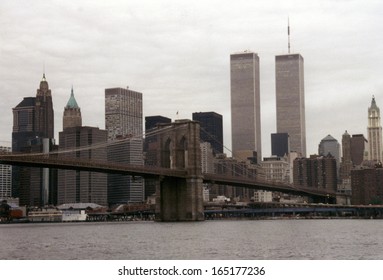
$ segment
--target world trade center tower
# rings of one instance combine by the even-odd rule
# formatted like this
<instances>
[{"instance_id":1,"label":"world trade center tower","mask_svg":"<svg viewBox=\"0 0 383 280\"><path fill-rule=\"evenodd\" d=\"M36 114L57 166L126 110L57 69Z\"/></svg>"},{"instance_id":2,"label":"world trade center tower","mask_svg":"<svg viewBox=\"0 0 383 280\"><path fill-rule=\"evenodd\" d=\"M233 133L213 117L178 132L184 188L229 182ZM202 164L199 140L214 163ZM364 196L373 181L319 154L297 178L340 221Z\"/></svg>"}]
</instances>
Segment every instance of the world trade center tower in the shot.
<instances>
[{"instance_id":1,"label":"world trade center tower","mask_svg":"<svg viewBox=\"0 0 383 280\"><path fill-rule=\"evenodd\" d=\"M276 95L277 133L288 133L290 141L290 151L294 151L300 153L304 158L306 155L305 106L304 83L304 62L303 57L299 54L288 54L284 55L277 55L275 58L276 84Z\"/></svg>"},{"instance_id":2,"label":"world trade center tower","mask_svg":"<svg viewBox=\"0 0 383 280\"><path fill-rule=\"evenodd\" d=\"M254 162L260 163L262 158L261 143L261 128L260 105L260 83L259 58L257 54L249 51L246 51L241 53L231 54L230 58L231 78L231 116L232 138L232 148L233 156L239 160L245 160L250 159Z\"/></svg>"}]
</instances>

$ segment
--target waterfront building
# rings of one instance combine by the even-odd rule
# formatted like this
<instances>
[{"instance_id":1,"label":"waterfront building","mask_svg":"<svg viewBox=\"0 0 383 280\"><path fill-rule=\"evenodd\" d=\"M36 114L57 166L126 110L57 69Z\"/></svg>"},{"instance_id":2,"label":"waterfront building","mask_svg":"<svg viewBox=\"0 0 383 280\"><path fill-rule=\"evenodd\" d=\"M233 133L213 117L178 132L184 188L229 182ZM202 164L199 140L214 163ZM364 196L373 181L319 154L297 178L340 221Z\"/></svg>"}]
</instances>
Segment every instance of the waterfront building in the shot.
<instances>
[{"instance_id":1,"label":"waterfront building","mask_svg":"<svg viewBox=\"0 0 383 280\"><path fill-rule=\"evenodd\" d=\"M290 153L290 142L288 133L272 133L271 136L271 141L272 155L275 156L282 157Z\"/></svg>"},{"instance_id":2,"label":"waterfront building","mask_svg":"<svg viewBox=\"0 0 383 280\"><path fill-rule=\"evenodd\" d=\"M258 190L254 191L254 202L272 202L273 200L273 193L270 191L261 190Z\"/></svg>"},{"instance_id":3,"label":"waterfront building","mask_svg":"<svg viewBox=\"0 0 383 280\"><path fill-rule=\"evenodd\" d=\"M382 162L382 154L383 150L382 141L382 129L380 115L380 110L376 103L374 95L371 102L371 106L368 109L368 128L367 126L368 134L368 148L369 146L368 155L368 159L373 160L378 162Z\"/></svg>"},{"instance_id":4,"label":"waterfront building","mask_svg":"<svg viewBox=\"0 0 383 280\"><path fill-rule=\"evenodd\" d=\"M359 167L351 171L351 187L352 189L351 204L356 205L383 204L383 169L381 164L371 167Z\"/></svg>"},{"instance_id":5,"label":"waterfront building","mask_svg":"<svg viewBox=\"0 0 383 280\"><path fill-rule=\"evenodd\" d=\"M230 69L231 91L231 118L232 140L232 149L233 157L240 161L244 161L248 158L254 158L257 163L260 163L262 159L261 132L260 96L260 79L259 58L257 54L249 51L230 55Z\"/></svg>"},{"instance_id":6,"label":"waterfront building","mask_svg":"<svg viewBox=\"0 0 383 280\"><path fill-rule=\"evenodd\" d=\"M108 135L108 142L113 145L108 145L108 162L123 162L133 164L144 165L143 154L143 114L142 93L125 88L110 88L105 90L105 125ZM131 202L140 202L144 201L144 179L130 176L114 174L115 175L108 175L108 200L109 204L117 204L122 202L126 203ZM125 141L115 141L119 139Z\"/></svg>"},{"instance_id":7,"label":"waterfront building","mask_svg":"<svg viewBox=\"0 0 383 280\"><path fill-rule=\"evenodd\" d=\"M0 164L0 196L1 200L5 198L10 198L12 195L12 166L10 165L6 165ZM0 146L0 153L10 153L11 151L11 147L8 147Z\"/></svg>"},{"instance_id":8,"label":"waterfront building","mask_svg":"<svg viewBox=\"0 0 383 280\"><path fill-rule=\"evenodd\" d=\"M277 120L276 125L277 129L277 133L286 133L289 135L290 143L290 150L301 153L304 158L306 155L306 139L305 116L305 102L304 79L304 58L299 54L289 54L285 55L276 55L275 60L276 88L276 108Z\"/></svg>"},{"instance_id":9,"label":"waterfront building","mask_svg":"<svg viewBox=\"0 0 383 280\"><path fill-rule=\"evenodd\" d=\"M200 134L201 142L209 142L213 150L214 154L223 153L223 122L222 115L214 112L196 112L192 114L192 120L200 122Z\"/></svg>"}]
</instances>

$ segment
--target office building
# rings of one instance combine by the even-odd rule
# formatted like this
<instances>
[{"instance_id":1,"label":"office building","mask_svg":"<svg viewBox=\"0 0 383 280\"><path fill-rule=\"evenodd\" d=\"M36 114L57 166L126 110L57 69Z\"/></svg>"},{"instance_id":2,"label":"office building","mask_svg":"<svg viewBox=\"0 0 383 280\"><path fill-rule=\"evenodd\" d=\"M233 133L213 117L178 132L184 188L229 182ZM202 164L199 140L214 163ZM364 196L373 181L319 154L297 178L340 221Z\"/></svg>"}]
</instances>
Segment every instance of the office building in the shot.
<instances>
[{"instance_id":1,"label":"office building","mask_svg":"<svg viewBox=\"0 0 383 280\"><path fill-rule=\"evenodd\" d=\"M351 187L352 189L351 204L356 205L362 205L379 204L379 205L383 204L383 169L381 165L376 166L367 168L367 167L353 169L351 172Z\"/></svg>"},{"instance_id":2,"label":"office building","mask_svg":"<svg viewBox=\"0 0 383 280\"><path fill-rule=\"evenodd\" d=\"M368 155L368 159L373 160L378 162L382 162L382 154L383 150L382 141L382 131L380 115L380 110L375 101L375 97L372 97L371 105L368 109L368 128L367 126L368 134L368 148L369 146Z\"/></svg>"},{"instance_id":3,"label":"office building","mask_svg":"<svg viewBox=\"0 0 383 280\"><path fill-rule=\"evenodd\" d=\"M144 165L143 152L143 114L142 93L133 90L121 88L110 88L105 90L105 124L108 135L108 140L110 144L108 147L108 161L112 162L133 164L140 165ZM110 205L115 204L135 202L140 202L144 201L144 182L143 178L121 175L108 175L108 202Z\"/></svg>"},{"instance_id":4,"label":"office building","mask_svg":"<svg viewBox=\"0 0 383 280\"><path fill-rule=\"evenodd\" d=\"M231 118L232 140L232 151L233 155L237 160L242 161L254 157L259 164L262 159L261 132L260 96L260 79L259 58L256 53L246 51L241 53L231 54L230 59L231 98Z\"/></svg>"},{"instance_id":5,"label":"office building","mask_svg":"<svg viewBox=\"0 0 383 280\"><path fill-rule=\"evenodd\" d=\"M157 127L158 124L165 123L171 123L171 119L166 117L157 115L158 116L146 116L145 119L145 130L146 132Z\"/></svg>"},{"instance_id":6,"label":"office building","mask_svg":"<svg viewBox=\"0 0 383 280\"><path fill-rule=\"evenodd\" d=\"M58 175L58 204L71 203L95 203L100 205L107 206L107 174L103 173L74 170L59 170ZM70 150L71 152L60 154L61 157L76 158L85 160L106 161L107 156L105 147L86 149L79 149L79 148L91 146L96 144L105 143L107 140L107 132L96 127L80 126L68 127L59 134L59 151L65 151Z\"/></svg>"},{"instance_id":7,"label":"office building","mask_svg":"<svg viewBox=\"0 0 383 280\"><path fill-rule=\"evenodd\" d=\"M354 166L356 166L361 165L363 161L367 159L367 149L368 151L367 141L363 134L353 134L351 140L350 144L351 152L351 160Z\"/></svg>"},{"instance_id":8,"label":"office building","mask_svg":"<svg viewBox=\"0 0 383 280\"><path fill-rule=\"evenodd\" d=\"M261 163L262 174L264 175L264 179L268 181L276 182L280 182L288 184L290 181L290 167L288 157L286 154L284 157L273 156L271 157L264 158L262 162Z\"/></svg>"},{"instance_id":9,"label":"office building","mask_svg":"<svg viewBox=\"0 0 383 280\"><path fill-rule=\"evenodd\" d=\"M323 138L318 146L318 154L321 156L325 156L330 155L335 158L338 167L340 163L340 145L338 141L333 137L330 135L328 135L324 138Z\"/></svg>"},{"instance_id":10,"label":"office building","mask_svg":"<svg viewBox=\"0 0 383 280\"><path fill-rule=\"evenodd\" d=\"M325 156L317 156L313 155L308 158L297 158L294 160L293 175L293 181L295 186L304 187L311 187L317 189L322 189L332 191L337 191L337 175L336 160L331 155Z\"/></svg>"},{"instance_id":11,"label":"office building","mask_svg":"<svg viewBox=\"0 0 383 280\"><path fill-rule=\"evenodd\" d=\"M143 131L143 117L142 112L143 108L142 103L142 93L128 89L120 88L110 88L105 90L105 124L108 135L108 140L110 141L115 139L119 136L126 137L126 136L133 137L142 137Z\"/></svg>"},{"instance_id":12,"label":"office building","mask_svg":"<svg viewBox=\"0 0 383 280\"><path fill-rule=\"evenodd\" d=\"M21 152L25 153L36 152L48 152L57 148L54 142L54 114L53 109L52 94L44 73L35 97L25 97L13 110L12 152ZM12 168L12 197L20 197L20 205L39 206L54 203L50 189L55 186L54 178L55 180L54 170L45 168L17 167Z\"/></svg>"},{"instance_id":13,"label":"office building","mask_svg":"<svg viewBox=\"0 0 383 280\"><path fill-rule=\"evenodd\" d=\"M192 114L192 120L200 122L200 134L201 142L209 142L213 149L213 154L223 153L223 122L222 115L214 112L196 112Z\"/></svg>"},{"instance_id":14,"label":"office building","mask_svg":"<svg viewBox=\"0 0 383 280\"><path fill-rule=\"evenodd\" d=\"M6 165L0 164L0 199L9 198L12 196L12 166L10 165ZM12 148L8 147L0 146L0 153L10 153Z\"/></svg>"},{"instance_id":15,"label":"office building","mask_svg":"<svg viewBox=\"0 0 383 280\"><path fill-rule=\"evenodd\" d=\"M277 121L276 125L277 129L277 133L288 133L290 140L290 150L299 153L304 157L306 156L306 139L305 116L305 103L304 80L304 62L303 57L299 54L289 54L285 55L277 55L275 58L276 84L276 107Z\"/></svg>"},{"instance_id":16,"label":"office building","mask_svg":"<svg viewBox=\"0 0 383 280\"><path fill-rule=\"evenodd\" d=\"M271 134L271 142L272 154L273 156L282 157L290 153L290 146L289 135L286 133L275 133Z\"/></svg>"}]
</instances>

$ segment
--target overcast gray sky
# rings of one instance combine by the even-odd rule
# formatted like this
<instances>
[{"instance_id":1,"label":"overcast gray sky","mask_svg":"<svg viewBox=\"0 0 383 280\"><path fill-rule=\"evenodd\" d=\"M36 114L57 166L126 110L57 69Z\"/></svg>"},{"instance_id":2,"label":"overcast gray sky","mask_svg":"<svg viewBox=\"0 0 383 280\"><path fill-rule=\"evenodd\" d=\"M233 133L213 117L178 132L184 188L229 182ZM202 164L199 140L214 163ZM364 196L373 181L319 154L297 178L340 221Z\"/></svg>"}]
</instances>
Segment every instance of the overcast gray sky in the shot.
<instances>
[{"instance_id":1,"label":"overcast gray sky","mask_svg":"<svg viewBox=\"0 0 383 280\"><path fill-rule=\"evenodd\" d=\"M73 83L75 96L82 111L83 125L105 128L104 115L104 89L112 87L126 87L143 93L144 116L159 115L175 118L191 118L193 112L214 111L224 116L224 145L231 149L230 106L230 76L229 57L231 53L246 50L257 52L260 58L262 135L263 156L270 156L270 134L276 130L275 101L275 55L287 53L287 18L290 18L292 52L301 54L305 61L305 85L307 148L308 154L317 153L317 147L321 139L330 134L340 142L345 129L351 134L367 133L367 112L372 96L376 97L377 105L383 108L383 36L383 2L378 0L323 1L291 0L278 1L268 0L252 1L236 0L150 1L146 0L118 1L91 0L87 1L2 0L0 4L0 80L1 100L0 145L11 145L12 119L12 110L24 97L35 96L45 66L46 77L52 91L55 114L55 134L62 130L62 115Z\"/></svg>"}]
</instances>

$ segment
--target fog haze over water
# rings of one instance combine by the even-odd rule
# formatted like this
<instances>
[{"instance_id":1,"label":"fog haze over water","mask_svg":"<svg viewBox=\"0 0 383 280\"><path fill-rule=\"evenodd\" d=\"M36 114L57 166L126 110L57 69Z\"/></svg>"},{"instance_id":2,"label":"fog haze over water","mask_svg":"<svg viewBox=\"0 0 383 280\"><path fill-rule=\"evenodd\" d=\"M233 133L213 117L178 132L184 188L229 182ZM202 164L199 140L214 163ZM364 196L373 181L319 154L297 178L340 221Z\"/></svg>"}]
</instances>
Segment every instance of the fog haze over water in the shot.
<instances>
[{"instance_id":1,"label":"fog haze over water","mask_svg":"<svg viewBox=\"0 0 383 280\"><path fill-rule=\"evenodd\" d=\"M239 260L244 259L281 260L309 259L324 260L374 260L383 259L383 220L345 220L339 219L325 220L252 220L230 221L211 221L187 223L129 222L71 223L41 224L6 224L0 225L0 259L53 260L96 260L100 259L117 260L148 260L161 259L165 260L204 259L208 260L229 259Z\"/></svg>"}]
</instances>

